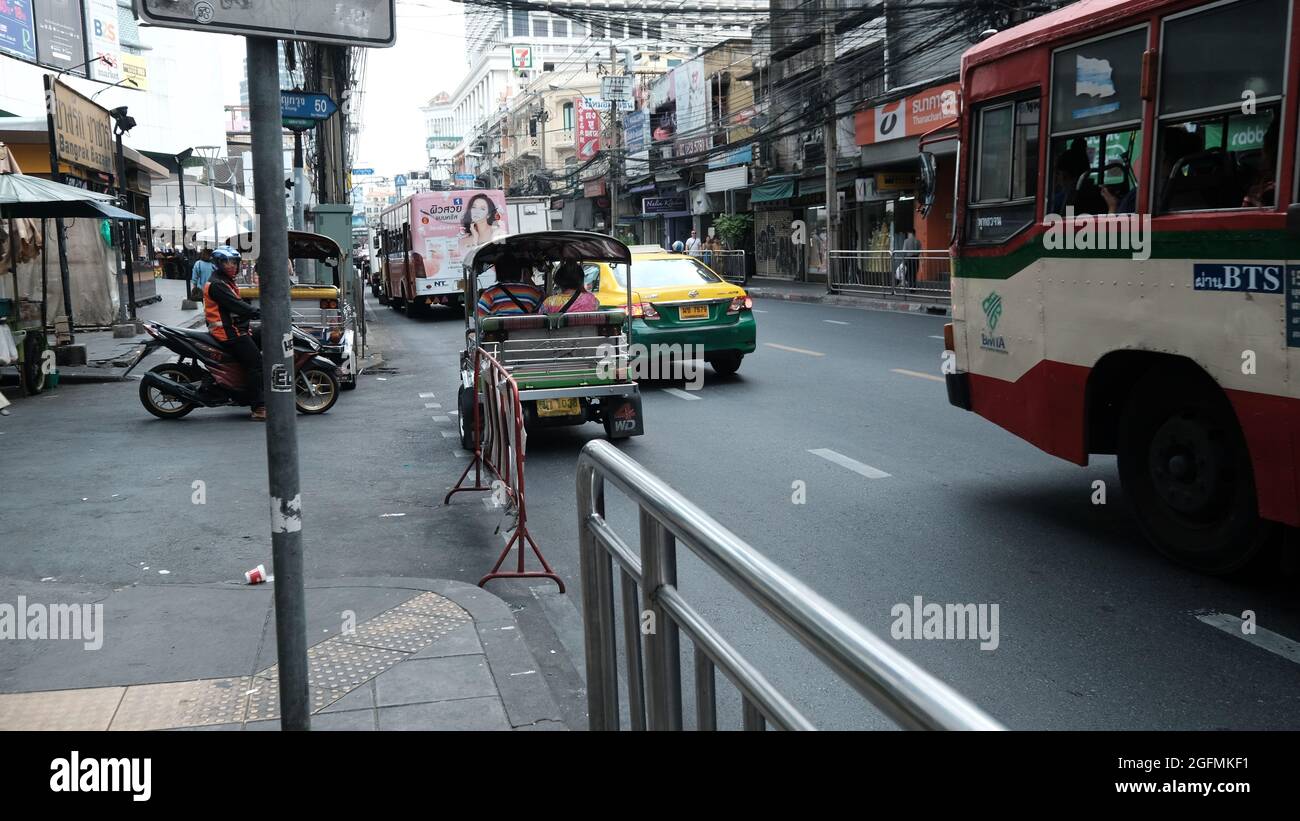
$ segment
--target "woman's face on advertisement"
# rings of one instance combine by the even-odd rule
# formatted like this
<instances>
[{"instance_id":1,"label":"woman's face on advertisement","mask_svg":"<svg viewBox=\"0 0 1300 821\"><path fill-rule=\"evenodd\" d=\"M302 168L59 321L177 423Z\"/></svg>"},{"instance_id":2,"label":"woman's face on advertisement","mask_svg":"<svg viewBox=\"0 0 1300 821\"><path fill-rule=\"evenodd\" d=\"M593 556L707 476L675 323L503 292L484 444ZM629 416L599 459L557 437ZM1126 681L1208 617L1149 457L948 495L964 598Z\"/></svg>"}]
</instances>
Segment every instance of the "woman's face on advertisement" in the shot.
<instances>
[{"instance_id":1,"label":"woman's face on advertisement","mask_svg":"<svg viewBox=\"0 0 1300 821\"><path fill-rule=\"evenodd\" d=\"M474 222L480 222L487 219L489 212L489 205L487 201L482 199L476 199L471 206L471 220Z\"/></svg>"}]
</instances>

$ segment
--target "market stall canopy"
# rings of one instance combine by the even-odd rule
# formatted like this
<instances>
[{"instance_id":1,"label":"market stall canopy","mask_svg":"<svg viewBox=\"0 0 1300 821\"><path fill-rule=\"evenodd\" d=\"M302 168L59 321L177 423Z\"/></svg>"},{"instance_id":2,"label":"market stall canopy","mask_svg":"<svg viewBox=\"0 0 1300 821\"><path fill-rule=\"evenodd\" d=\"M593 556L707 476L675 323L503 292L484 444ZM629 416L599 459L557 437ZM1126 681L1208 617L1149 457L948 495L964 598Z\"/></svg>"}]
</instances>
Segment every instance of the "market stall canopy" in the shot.
<instances>
[{"instance_id":1,"label":"market stall canopy","mask_svg":"<svg viewBox=\"0 0 1300 821\"><path fill-rule=\"evenodd\" d=\"M87 217L143 221L143 217L113 206L114 197L24 174L0 173L0 218L11 219L30 218L34 219Z\"/></svg>"}]
</instances>

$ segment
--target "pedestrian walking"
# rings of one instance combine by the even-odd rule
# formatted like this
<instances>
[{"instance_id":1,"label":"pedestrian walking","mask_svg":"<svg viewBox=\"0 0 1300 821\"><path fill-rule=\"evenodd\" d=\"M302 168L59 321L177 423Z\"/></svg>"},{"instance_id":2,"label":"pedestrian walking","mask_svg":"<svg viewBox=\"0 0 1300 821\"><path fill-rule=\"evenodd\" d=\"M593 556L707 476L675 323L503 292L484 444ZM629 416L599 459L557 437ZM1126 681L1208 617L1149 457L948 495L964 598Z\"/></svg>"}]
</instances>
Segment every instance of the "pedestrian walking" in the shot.
<instances>
[{"instance_id":1,"label":"pedestrian walking","mask_svg":"<svg viewBox=\"0 0 1300 821\"><path fill-rule=\"evenodd\" d=\"M688 254L692 254L698 252L702 246L695 230L691 230L690 234L685 243L685 249Z\"/></svg>"},{"instance_id":2,"label":"pedestrian walking","mask_svg":"<svg viewBox=\"0 0 1300 821\"><path fill-rule=\"evenodd\" d=\"M191 299L198 301L204 298L205 287L212 275L216 271L216 267L212 261L212 250L205 247L200 254L199 259L194 262L190 275L191 289Z\"/></svg>"},{"instance_id":3,"label":"pedestrian walking","mask_svg":"<svg viewBox=\"0 0 1300 821\"><path fill-rule=\"evenodd\" d=\"M915 286L919 265L921 245L915 234L915 230L908 230L902 248L906 274L905 279L905 285L910 288Z\"/></svg>"}]
</instances>

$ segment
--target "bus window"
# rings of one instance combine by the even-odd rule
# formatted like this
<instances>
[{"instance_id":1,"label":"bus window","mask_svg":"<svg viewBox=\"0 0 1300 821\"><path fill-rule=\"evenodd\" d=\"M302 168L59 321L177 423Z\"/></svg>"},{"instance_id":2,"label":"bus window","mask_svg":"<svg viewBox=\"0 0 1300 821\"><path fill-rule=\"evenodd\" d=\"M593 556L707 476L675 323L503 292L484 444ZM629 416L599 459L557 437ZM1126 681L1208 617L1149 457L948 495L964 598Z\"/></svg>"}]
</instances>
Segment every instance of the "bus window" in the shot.
<instances>
[{"instance_id":1,"label":"bus window","mask_svg":"<svg viewBox=\"0 0 1300 821\"><path fill-rule=\"evenodd\" d=\"M968 229L971 242L1002 242L1034 221L1036 208L1038 165L1039 100L1035 98L990 104L975 111L976 151Z\"/></svg>"},{"instance_id":2,"label":"bus window","mask_svg":"<svg viewBox=\"0 0 1300 821\"><path fill-rule=\"evenodd\" d=\"M1160 79L1159 126L1155 183L1158 213L1268 207L1276 204L1277 148L1282 97L1288 12L1286 0L1238 0L1227 4L1167 18L1164 25ZM1216 58L1207 64L1206 54Z\"/></svg>"},{"instance_id":3,"label":"bus window","mask_svg":"<svg viewBox=\"0 0 1300 821\"><path fill-rule=\"evenodd\" d=\"M1053 55L1051 131L1051 193L1046 212L1062 216L1071 208L1077 214L1136 213L1137 179L1135 171L1142 144L1141 64L1148 37L1145 25L1122 33L1059 50Z\"/></svg>"}]
</instances>

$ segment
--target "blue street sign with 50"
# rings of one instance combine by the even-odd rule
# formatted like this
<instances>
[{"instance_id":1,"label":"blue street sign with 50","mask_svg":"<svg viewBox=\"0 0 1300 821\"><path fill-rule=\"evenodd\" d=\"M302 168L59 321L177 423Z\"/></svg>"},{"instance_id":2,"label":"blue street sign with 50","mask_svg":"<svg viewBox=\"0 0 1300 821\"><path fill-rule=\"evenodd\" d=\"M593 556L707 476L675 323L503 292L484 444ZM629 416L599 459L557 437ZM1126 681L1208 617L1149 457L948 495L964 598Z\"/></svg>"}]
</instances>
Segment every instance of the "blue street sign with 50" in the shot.
<instances>
[{"instance_id":1,"label":"blue street sign with 50","mask_svg":"<svg viewBox=\"0 0 1300 821\"><path fill-rule=\"evenodd\" d=\"M338 106L328 95L317 93L289 91L281 90L281 102L282 118L293 119L326 120L338 110Z\"/></svg>"}]
</instances>

